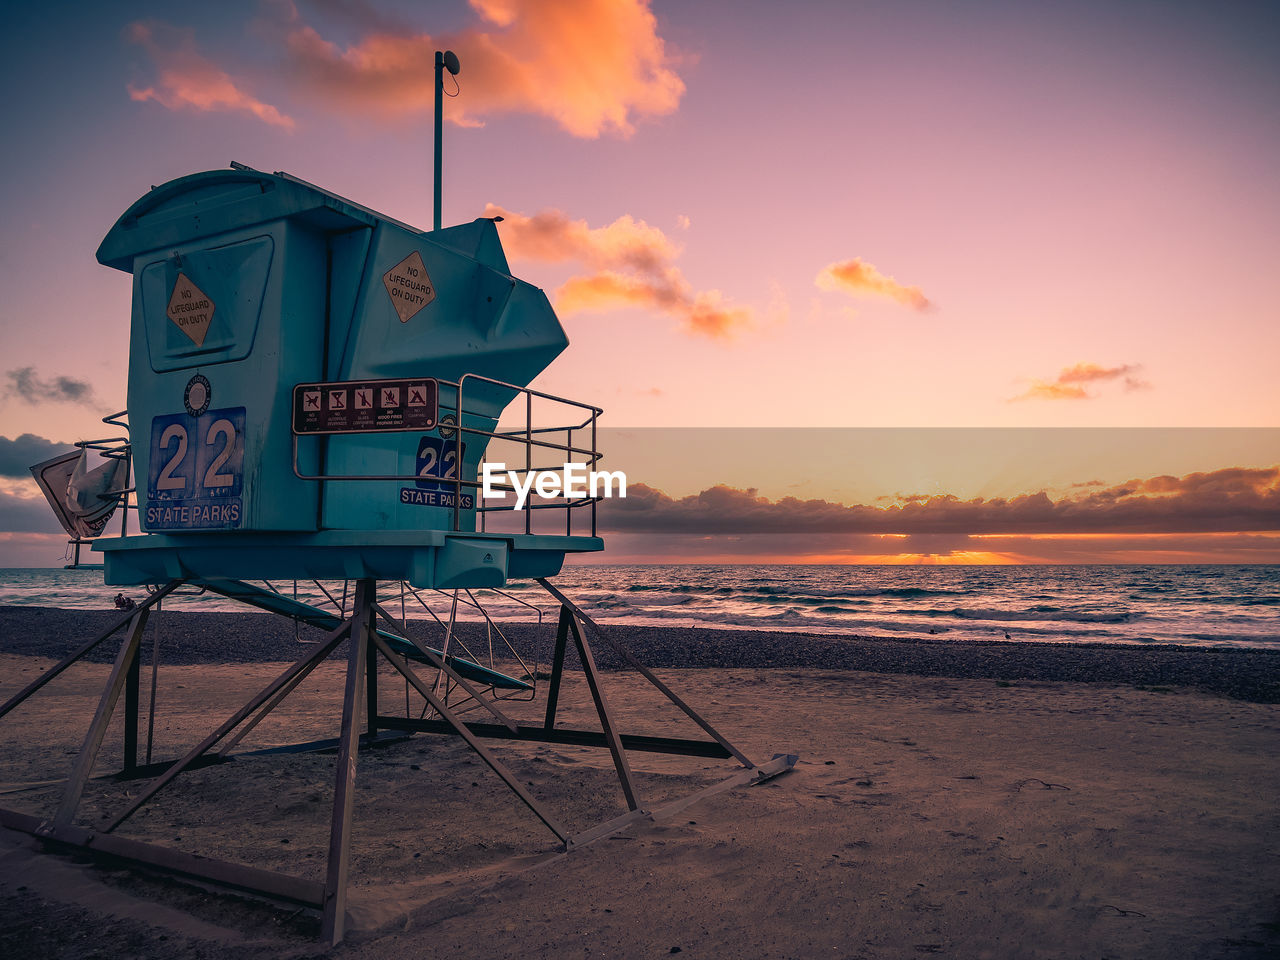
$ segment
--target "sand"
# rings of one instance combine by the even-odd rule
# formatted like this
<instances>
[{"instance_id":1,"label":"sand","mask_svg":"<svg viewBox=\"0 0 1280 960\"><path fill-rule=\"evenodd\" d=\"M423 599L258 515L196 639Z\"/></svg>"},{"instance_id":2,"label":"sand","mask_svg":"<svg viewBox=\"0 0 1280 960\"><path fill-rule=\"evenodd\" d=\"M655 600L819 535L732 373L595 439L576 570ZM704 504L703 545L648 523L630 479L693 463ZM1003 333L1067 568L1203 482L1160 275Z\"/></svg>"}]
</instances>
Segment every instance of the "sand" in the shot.
<instances>
[{"instance_id":1,"label":"sand","mask_svg":"<svg viewBox=\"0 0 1280 960\"><path fill-rule=\"evenodd\" d=\"M785 751L802 757L793 772L766 784L732 790L568 853L457 740L422 736L361 753L353 847L352 932L335 957L582 957L1026 957L1259 958L1280 954L1280 778L1275 656L1166 650L1105 656L1094 648L1006 648L1007 654L921 643L748 635L622 631L650 663L696 657L746 661L750 666L662 666L657 672L758 762ZM318 955L315 917L175 882L41 854L27 836L0 830L0 955L30 957L265 957ZM334 756L255 756L185 774L119 833L305 876L322 875ZM193 633L227 638L227 650L178 636L195 622L167 612L155 740L155 759L170 758L201 737L283 667L260 656L297 656L293 635L214 615ZM78 665L0 723L0 805L34 813L51 812L58 784L80 744L108 666ZM608 753L584 748L496 742L493 749L568 826L579 830L624 810ZM244 750L335 734L344 665L331 661L244 741ZM0 698L18 689L52 661L24 647L36 631L53 657L89 629L85 615L4 610ZM692 737L698 733L635 674L612 671L605 677L623 732ZM630 754L646 803L684 795L733 773L733 762ZM140 787L108 776L121 760L117 720L81 810L85 826ZM590 726L590 698L579 674L565 684L561 725ZM817 669L802 662L817 655L863 660L863 668ZM403 709L403 684L383 683L382 710ZM541 700L509 707L527 721L541 714Z\"/></svg>"}]
</instances>

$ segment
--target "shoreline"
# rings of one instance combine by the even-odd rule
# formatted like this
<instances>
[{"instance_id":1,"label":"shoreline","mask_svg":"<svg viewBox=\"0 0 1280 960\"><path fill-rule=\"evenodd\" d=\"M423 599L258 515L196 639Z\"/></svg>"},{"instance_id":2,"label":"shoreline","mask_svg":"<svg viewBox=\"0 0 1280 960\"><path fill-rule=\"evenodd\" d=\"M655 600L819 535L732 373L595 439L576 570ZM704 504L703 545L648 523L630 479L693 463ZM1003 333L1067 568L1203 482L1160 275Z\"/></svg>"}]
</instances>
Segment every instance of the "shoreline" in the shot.
<instances>
[{"instance_id":1,"label":"shoreline","mask_svg":"<svg viewBox=\"0 0 1280 960\"><path fill-rule=\"evenodd\" d=\"M691 669L839 670L956 679L987 679L998 683L1064 682L1141 687L1183 687L1255 703L1280 703L1280 651L1248 648L1214 649L1171 645L959 640L681 627L659 627L608 623L604 629L631 650L640 661L652 668ZM290 620L264 613L192 612L165 610L152 617L142 649L148 665L156 627L161 635L160 664L230 664L289 661L299 657L299 642L317 639L321 631L303 626L296 633ZM117 620L120 613L31 606L0 606L0 654L60 658ZM555 625L499 622L498 626L527 661L545 666L551 659ZM483 622L462 621L457 635L476 649L485 642ZM428 619L409 623L416 636L435 644L442 638L439 626ZM593 643L600 666L607 671L624 667L604 643ZM110 662L119 644L110 638L85 658L91 663ZM576 657L570 652L569 665L576 668Z\"/></svg>"}]
</instances>

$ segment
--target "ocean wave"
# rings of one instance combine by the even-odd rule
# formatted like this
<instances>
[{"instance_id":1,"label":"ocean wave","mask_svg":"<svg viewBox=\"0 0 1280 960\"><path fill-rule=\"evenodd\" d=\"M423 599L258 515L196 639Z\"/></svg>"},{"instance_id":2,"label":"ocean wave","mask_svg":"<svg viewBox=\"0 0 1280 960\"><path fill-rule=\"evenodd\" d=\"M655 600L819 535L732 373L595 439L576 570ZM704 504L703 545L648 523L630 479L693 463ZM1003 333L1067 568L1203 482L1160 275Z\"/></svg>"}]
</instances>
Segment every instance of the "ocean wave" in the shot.
<instances>
[{"instance_id":1,"label":"ocean wave","mask_svg":"<svg viewBox=\"0 0 1280 960\"><path fill-rule=\"evenodd\" d=\"M646 597L641 600L626 597L620 594L607 594L591 599L589 604L596 606L618 607L623 606L635 609L644 609L650 606L666 607L673 606L679 606L696 603L698 598L692 595L657 595Z\"/></svg>"},{"instance_id":2,"label":"ocean wave","mask_svg":"<svg viewBox=\"0 0 1280 960\"><path fill-rule=\"evenodd\" d=\"M1206 644L1248 647L1256 647L1260 645L1275 645L1280 644L1280 634L1263 635L1245 634L1219 634L1203 632L1192 632L1177 635L1172 638L1162 640L1161 642L1185 643L1192 640L1196 645Z\"/></svg>"},{"instance_id":3,"label":"ocean wave","mask_svg":"<svg viewBox=\"0 0 1280 960\"><path fill-rule=\"evenodd\" d=\"M838 636L861 635L1034 642L1179 643L1207 647L1223 645L1280 648L1280 567L1154 567L896 568L815 566L737 567L722 565L610 565L567 567L555 582L591 615L610 622L748 630L781 630ZM108 610L118 589L104 587L101 571L0 570L0 603ZM534 612L511 599L477 590L476 596L495 620L530 620ZM536 585L521 580L503 588L514 598L535 604L554 623L556 604ZM232 601L207 595L173 597L164 607L187 610L245 610ZM422 590L421 596L440 617L448 617L452 591ZM305 581L297 586L299 599L318 604L327 602ZM431 615L410 601L406 614L424 620ZM458 609L460 619L480 616L463 602ZM342 597L343 582L324 582L335 597ZM140 600L141 587L122 591ZM291 581L276 585L292 596Z\"/></svg>"},{"instance_id":4,"label":"ocean wave","mask_svg":"<svg viewBox=\"0 0 1280 960\"><path fill-rule=\"evenodd\" d=\"M1280 606L1280 597L1274 596L1252 596L1222 595L1214 596L1210 595L1195 598L1197 603L1212 605L1268 606Z\"/></svg>"},{"instance_id":5,"label":"ocean wave","mask_svg":"<svg viewBox=\"0 0 1280 960\"><path fill-rule=\"evenodd\" d=\"M772 604L785 603L827 609L854 609L871 605L872 601L865 599L848 599L837 597L796 595L792 596L774 595L744 594L730 598L732 602L738 602L754 604Z\"/></svg>"},{"instance_id":6,"label":"ocean wave","mask_svg":"<svg viewBox=\"0 0 1280 960\"><path fill-rule=\"evenodd\" d=\"M794 584L776 587L754 586L747 588L732 586L710 586L678 583L648 583L629 585L624 592L633 593L667 592L746 599L762 597L784 602L811 600L826 602L833 600L861 601L870 598L916 598L942 596L972 596L974 591L913 587L891 587L867 589L851 589L843 586L825 589L806 585L800 593Z\"/></svg>"},{"instance_id":7,"label":"ocean wave","mask_svg":"<svg viewBox=\"0 0 1280 960\"><path fill-rule=\"evenodd\" d=\"M1141 618L1141 614L1126 611L1106 613L1068 610L1050 607L1034 607L1025 610L972 609L964 608L913 610L895 610L897 614L933 617L953 617L965 620L1000 622L1027 622L1044 621L1055 622L1112 624L1129 623Z\"/></svg>"}]
</instances>

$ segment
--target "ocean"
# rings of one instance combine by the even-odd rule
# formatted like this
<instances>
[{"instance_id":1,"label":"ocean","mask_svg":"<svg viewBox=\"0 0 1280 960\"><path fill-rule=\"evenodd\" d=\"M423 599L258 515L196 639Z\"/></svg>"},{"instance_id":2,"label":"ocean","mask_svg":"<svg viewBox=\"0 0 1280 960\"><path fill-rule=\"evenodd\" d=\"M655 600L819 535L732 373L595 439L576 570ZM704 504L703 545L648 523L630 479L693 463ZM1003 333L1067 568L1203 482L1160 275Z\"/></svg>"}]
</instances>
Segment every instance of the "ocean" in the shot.
<instances>
[{"instance_id":1,"label":"ocean","mask_svg":"<svg viewBox=\"0 0 1280 960\"><path fill-rule=\"evenodd\" d=\"M584 565L567 567L554 583L601 622L764 630L802 630L821 633L1002 641L1150 644L1173 643L1197 647L1246 647L1280 649L1280 566L859 566L777 565ZM103 586L101 570L5 569L0 570L0 604L108 610L119 588ZM555 603L534 583L517 583L502 591L460 591L457 615L462 621L479 619L476 602L495 620L556 620ZM454 595L429 590L399 597L384 586L383 597L393 612L411 617L449 617ZM168 609L232 611L246 609L220 597L193 593L165 600ZM329 602L313 583L297 583L297 598L321 604ZM345 585L341 581L322 584L340 602ZM274 585L286 595L295 596L292 580ZM141 587L123 590L137 600L145 594Z\"/></svg>"}]
</instances>

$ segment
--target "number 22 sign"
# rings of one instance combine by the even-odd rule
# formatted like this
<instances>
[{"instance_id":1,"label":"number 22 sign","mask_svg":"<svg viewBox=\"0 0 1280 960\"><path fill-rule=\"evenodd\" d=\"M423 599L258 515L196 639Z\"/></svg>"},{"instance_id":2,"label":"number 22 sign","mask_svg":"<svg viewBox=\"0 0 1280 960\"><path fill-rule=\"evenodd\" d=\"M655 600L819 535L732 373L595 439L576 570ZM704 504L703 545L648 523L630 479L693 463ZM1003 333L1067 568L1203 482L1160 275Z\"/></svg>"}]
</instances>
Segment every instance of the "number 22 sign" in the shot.
<instances>
[{"instance_id":1,"label":"number 22 sign","mask_svg":"<svg viewBox=\"0 0 1280 960\"><path fill-rule=\"evenodd\" d=\"M152 424L144 528L152 530L187 529L221 529L239 527L243 518L242 501L245 407L207 411L196 418L185 413L154 417Z\"/></svg>"}]
</instances>

